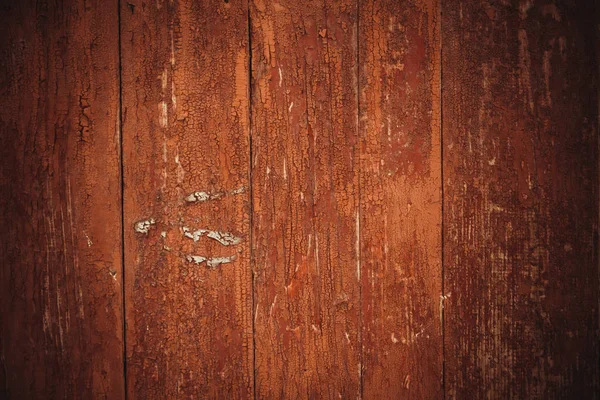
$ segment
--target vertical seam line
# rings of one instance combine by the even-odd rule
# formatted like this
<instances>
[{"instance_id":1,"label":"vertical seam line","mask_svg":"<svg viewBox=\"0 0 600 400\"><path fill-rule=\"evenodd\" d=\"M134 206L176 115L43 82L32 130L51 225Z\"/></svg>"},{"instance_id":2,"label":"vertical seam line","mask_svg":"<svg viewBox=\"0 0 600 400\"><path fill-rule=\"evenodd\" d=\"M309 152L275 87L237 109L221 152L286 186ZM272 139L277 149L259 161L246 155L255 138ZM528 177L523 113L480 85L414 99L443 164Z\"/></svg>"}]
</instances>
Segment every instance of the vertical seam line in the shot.
<instances>
[{"instance_id":1,"label":"vertical seam line","mask_svg":"<svg viewBox=\"0 0 600 400\"><path fill-rule=\"evenodd\" d=\"M358 333L360 342L359 361L360 365L359 372L359 398L362 399L364 394L363 361L363 322L363 306L362 283L362 244L360 226L362 216L361 199L361 164L362 160L361 143L360 114L361 116L360 93L361 70L360 59L360 0L356 0L356 62L357 66L356 70L357 78L356 96L357 112L356 122L357 150L357 188L358 195L357 204L358 232L356 232L358 239L357 261L360 274L358 278L359 294L359 318L360 324Z\"/></svg>"},{"instance_id":2,"label":"vertical seam line","mask_svg":"<svg viewBox=\"0 0 600 400\"><path fill-rule=\"evenodd\" d=\"M446 337L445 326L446 322L445 303L445 256L445 214L444 169L444 149L443 118L443 98L442 94L443 80L443 22L442 1L438 0L439 32L439 61L440 77L438 93L439 99L440 143L440 171L441 217L441 239L441 253L440 257L441 267L441 301L442 306L440 311L442 324L441 328L442 338L442 390L443 398L446 399Z\"/></svg>"},{"instance_id":3,"label":"vertical seam line","mask_svg":"<svg viewBox=\"0 0 600 400\"><path fill-rule=\"evenodd\" d=\"M255 284L254 251L254 206L253 202L254 198L253 189L253 152L252 129L253 117L252 113L253 109L252 66L252 35L251 14L250 5L252 0L248 0L247 7L247 24L248 46L248 119L249 151L249 178L250 213L249 222L249 231L250 245L249 251L251 271L251 284L252 296L251 313L252 335L252 382L253 398L256 399L256 359L255 304Z\"/></svg>"},{"instance_id":4,"label":"vertical seam line","mask_svg":"<svg viewBox=\"0 0 600 400\"><path fill-rule=\"evenodd\" d=\"M118 84L119 88L118 97L119 109L118 113L119 125L119 138L120 188L121 214L120 218L121 226L121 288L122 302L121 306L122 322L122 334L123 382L123 395L125 400L128 398L127 367L127 344L126 340L127 332L126 309L125 270L125 245L124 190L124 172L123 139L123 107L122 68L122 60L121 13L121 0L117 0L118 39Z\"/></svg>"}]
</instances>

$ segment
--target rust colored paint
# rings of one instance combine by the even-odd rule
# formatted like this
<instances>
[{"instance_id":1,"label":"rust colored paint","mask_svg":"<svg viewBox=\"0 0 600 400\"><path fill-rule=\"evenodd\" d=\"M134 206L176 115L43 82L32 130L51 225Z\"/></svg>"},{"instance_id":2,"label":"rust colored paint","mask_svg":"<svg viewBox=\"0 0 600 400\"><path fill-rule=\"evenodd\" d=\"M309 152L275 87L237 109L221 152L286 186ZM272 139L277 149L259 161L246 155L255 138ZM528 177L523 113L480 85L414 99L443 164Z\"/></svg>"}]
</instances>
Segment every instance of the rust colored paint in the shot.
<instances>
[{"instance_id":1,"label":"rust colored paint","mask_svg":"<svg viewBox=\"0 0 600 400\"><path fill-rule=\"evenodd\" d=\"M0 157L2 164L0 171L0 291L2 298L2 320L0 324L0 398L101 398L120 399L124 397L122 319L121 208L120 191L118 93L118 20L116 7L101 1L59 1L52 3L25 0L1 3L0 46Z\"/></svg>"},{"instance_id":2,"label":"rust colored paint","mask_svg":"<svg viewBox=\"0 0 600 400\"><path fill-rule=\"evenodd\" d=\"M123 91L123 119L127 344L127 391L130 399L171 398L178 397L244 399L253 396L252 323L251 319L252 279L249 256L250 237L249 136L249 61L247 7L244 1L130 1L121 3L121 31Z\"/></svg>"},{"instance_id":3,"label":"rust colored paint","mask_svg":"<svg viewBox=\"0 0 600 400\"><path fill-rule=\"evenodd\" d=\"M277 0L101 0L0 1L0 299L0 398L100 398L345 399L600 398L599 260L598 5L591 1L509 0L471 2L456 0Z\"/></svg>"},{"instance_id":4,"label":"rust colored paint","mask_svg":"<svg viewBox=\"0 0 600 400\"><path fill-rule=\"evenodd\" d=\"M286 0L276 3L258 0L251 3L252 75L252 101L253 266L254 270L256 367L256 398L357 398L360 394L360 319L358 255L358 210L357 66L356 62L357 16L355 3L350 1L327 2Z\"/></svg>"},{"instance_id":5,"label":"rust colored paint","mask_svg":"<svg viewBox=\"0 0 600 400\"><path fill-rule=\"evenodd\" d=\"M598 343L598 85L594 2L526 1L470 3L451 0L443 3L443 92L444 211L445 307L446 394L448 398L597 398L599 394Z\"/></svg>"},{"instance_id":6,"label":"rust colored paint","mask_svg":"<svg viewBox=\"0 0 600 400\"><path fill-rule=\"evenodd\" d=\"M360 189L361 285L362 289L363 387L364 398L441 398L442 394L441 256L440 68L439 7L435 1L365 1L360 1L360 142L361 146L360 165L361 185Z\"/></svg>"}]
</instances>

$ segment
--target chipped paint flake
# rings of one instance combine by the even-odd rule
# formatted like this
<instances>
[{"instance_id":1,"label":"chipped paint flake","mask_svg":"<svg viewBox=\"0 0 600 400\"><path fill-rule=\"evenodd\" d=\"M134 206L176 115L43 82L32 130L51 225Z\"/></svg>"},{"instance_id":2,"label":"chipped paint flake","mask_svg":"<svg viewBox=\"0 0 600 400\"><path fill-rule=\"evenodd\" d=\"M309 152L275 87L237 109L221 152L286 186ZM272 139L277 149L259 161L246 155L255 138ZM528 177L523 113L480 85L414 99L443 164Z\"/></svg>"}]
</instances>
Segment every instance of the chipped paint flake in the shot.
<instances>
[{"instance_id":1,"label":"chipped paint flake","mask_svg":"<svg viewBox=\"0 0 600 400\"><path fill-rule=\"evenodd\" d=\"M185 201L191 203L204 202L208 201L221 199L227 195L235 195L245 193L247 189L245 186L240 186L240 187L233 189L228 192L215 192L213 193L204 191L200 191L194 192L185 197Z\"/></svg>"},{"instance_id":2,"label":"chipped paint flake","mask_svg":"<svg viewBox=\"0 0 600 400\"><path fill-rule=\"evenodd\" d=\"M211 268L215 268L223 264L231 263L231 262L235 261L237 257L235 255L222 257L215 257L209 258L201 256L195 255L190 255L186 256L186 261L199 265L206 262L207 267Z\"/></svg>"},{"instance_id":3,"label":"chipped paint flake","mask_svg":"<svg viewBox=\"0 0 600 400\"><path fill-rule=\"evenodd\" d=\"M236 245L242 242L242 238L236 236L231 233L227 232L223 232L204 229L199 229L193 232L187 227L183 227L184 236L189 238L195 241L195 242L199 241L202 236L206 236L217 241L221 244L225 246Z\"/></svg>"},{"instance_id":4,"label":"chipped paint flake","mask_svg":"<svg viewBox=\"0 0 600 400\"><path fill-rule=\"evenodd\" d=\"M221 192L214 193L210 193L202 191L198 191L200 192L195 192L188 195L185 199L185 201L192 203L199 202L204 202L212 200L216 200L222 198L225 194Z\"/></svg>"},{"instance_id":5,"label":"chipped paint flake","mask_svg":"<svg viewBox=\"0 0 600 400\"><path fill-rule=\"evenodd\" d=\"M150 228L155 224L155 220L152 218L148 218L150 219L138 221L134 225L134 230L139 233L144 234L148 234Z\"/></svg>"},{"instance_id":6,"label":"chipped paint flake","mask_svg":"<svg viewBox=\"0 0 600 400\"><path fill-rule=\"evenodd\" d=\"M188 255L186 258L188 262L192 262L196 264L200 264L206 261L208 259L205 257L193 255Z\"/></svg>"},{"instance_id":7,"label":"chipped paint flake","mask_svg":"<svg viewBox=\"0 0 600 400\"><path fill-rule=\"evenodd\" d=\"M241 186L241 187L231 190L230 193L231 195L235 195L240 194L245 192L247 188L245 186Z\"/></svg>"}]
</instances>

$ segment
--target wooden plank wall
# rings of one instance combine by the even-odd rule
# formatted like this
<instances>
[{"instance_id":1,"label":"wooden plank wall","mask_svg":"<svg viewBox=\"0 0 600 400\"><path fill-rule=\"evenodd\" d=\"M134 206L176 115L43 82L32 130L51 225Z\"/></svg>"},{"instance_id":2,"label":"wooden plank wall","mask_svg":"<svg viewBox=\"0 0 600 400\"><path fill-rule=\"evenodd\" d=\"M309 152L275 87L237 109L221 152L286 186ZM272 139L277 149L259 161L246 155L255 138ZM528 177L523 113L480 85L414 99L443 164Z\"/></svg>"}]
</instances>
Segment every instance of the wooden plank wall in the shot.
<instances>
[{"instance_id":1,"label":"wooden plank wall","mask_svg":"<svg viewBox=\"0 0 600 400\"><path fill-rule=\"evenodd\" d=\"M509 0L480 2L412 0L269 1L249 0L1 1L0 6L0 131L2 136L0 180L0 277L2 308L0 327L0 398L257 398L423 398L599 398L598 235L598 59L596 6L590 1Z\"/></svg>"},{"instance_id":2,"label":"wooden plank wall","mask_svg":"<svg viewBox=\"0 0 600 400\"><path fill-rule=\"evenodd\" d=\"M361 214L360 224L363 352L363 393L365 398L440 398L442 394L442 326L440 302L442 280L441 265L440 63L439 6L434 2L409 0L365 1L360 2L360 27L359 32L360 64L360 192Z\"/></svg>"},{"instance_id":3,"label":"wooden plank wall","mask_svg":"<svg viewBox=\"0 0 600 400\"><path fill-rule=\"evenodd\" d=\"M42 398L124 398L123 357L121 203L119 101L118 9L102 0L44 2L24 0L1 2L0 47L0 157L2 164L0 168L0 292L2 307L0 330L0 397L15 399Z\"/></svg>"},{"instance_id":4,"label":"wooden plank wall","mask_svg":"<svg viewBox=\"0 0 600 400\"><path fill-rule=\"evenodd\" d=\"M255 283L256 398L292 398L299 396L313 398L356 398L360 392L360 313L358 244L357 105L356 3L344 0L331 5L316 1L298 3L294 0L271 4L258 0L251 5L253 93L252 98L253 238Z\"/></svg>"},{"instance_id":5,"label":"wooden plank wall","mask_svg":"<svg viewBox=\"0 0 600 400\"><path fill-rule=\"evenodd\" d=\"M127 336L127 391L130 398L249 398L253 396L253 349L251 316L252 296L252 276L250 262L249 137L249 45L247 4L239 1L166 1L149 2L132 0L121 4L122 73L123 79L123 127L125 272Z\"/></svg>"},{"instance_id":6,"label":"wooden plank wall","mask_svg":"<svg viewBox=\"0 0 600 400\"><path fill-rule=\"evenodd\" d=\"M446 394L448 398L595 398L599 397L598 284L598 85L594 2L579 1L571 2L526 1L503 3L490 2L483 6L451 0L443 2L443 54L444 222L445 328Z\"/></svg>"}]
</instances>

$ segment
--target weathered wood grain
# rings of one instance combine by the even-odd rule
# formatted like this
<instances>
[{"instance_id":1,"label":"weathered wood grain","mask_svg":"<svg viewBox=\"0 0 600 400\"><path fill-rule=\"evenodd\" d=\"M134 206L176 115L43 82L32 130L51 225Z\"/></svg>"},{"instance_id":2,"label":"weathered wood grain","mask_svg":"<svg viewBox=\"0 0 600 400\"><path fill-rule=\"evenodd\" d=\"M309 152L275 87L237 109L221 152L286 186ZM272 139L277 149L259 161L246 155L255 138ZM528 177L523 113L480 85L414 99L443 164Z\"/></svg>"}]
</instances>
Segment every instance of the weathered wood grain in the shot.
<instances>
[{"instance_id":1,"label":"weathered wood grain","mask_svg":"<svg viewBox=\"0 0 600 400\"><path fill-rule=\"evenodd\" d=\"M435 1L364 1L360 2L359 37L360 57L360 134L361 152L360 165L361 185L360 190L361 284L362 288L363 388L364 398L440 398L442 394L442 335L440 302L442 278L441 259L440 61L439 7Z\"/></svg>"},{"instance_id":2,"label":"weathered wood grain","mask_svg":"<svg viewBox=\"0 0 600 400\"><path fill-rule=\"evenodd\" d=\"M0 398L22 399L35 398L62 398L77 399L102 398L119 399L124 397L122 324L121 231L118 95L118 18L116 4L93 0L85 2L69 0L52 2L24 0L0 2L0 140L0 293L2 305L0 328Z\"/></svg>"},{"instance_id":3,"label":"weathered wood grain","mask_svg":"<svg viewBox=\"0 0 600 400\"><path fill-rule=\"evenodd\" d=\"M277 3L257 0L251 3L252 77L252 140L253 228L256 365L256 398L358 398L360 387L360 355L358 243L358 150L357 125L356 4L352 1L323 2L286 0Z\"/></svg>"},{"instance_id":4,"label":"weathered wood grain","mask_svg":"<svg viewBox=\"0 0 600 400\"><path fill-rule=\"evenodd\" d=\"M153 1L129 0L122 3L123 127L125 202L125 236L128 394L131 399L169 398L251 398L253 393L252 330L251 312L252 278L249 260L249 63L247 5L244 1Z\"/></svg>"},{"instance_id":5,"label":"weathered wood grain","mask_svg":"<svg viewBox=\"0 0 600 400\"><path fill-rule=\"evenodd\" d=\"M446 301L445 314L446 393L448 398L597 398L599 394L598 343L598 129L598 80L594 1L518 1L470 3L451 0L443 2L443 39L444 257Z\"/></svg>"}]
</instances>

